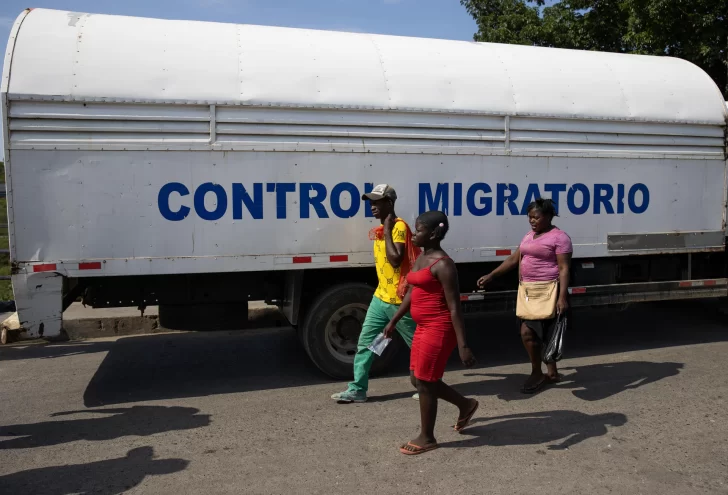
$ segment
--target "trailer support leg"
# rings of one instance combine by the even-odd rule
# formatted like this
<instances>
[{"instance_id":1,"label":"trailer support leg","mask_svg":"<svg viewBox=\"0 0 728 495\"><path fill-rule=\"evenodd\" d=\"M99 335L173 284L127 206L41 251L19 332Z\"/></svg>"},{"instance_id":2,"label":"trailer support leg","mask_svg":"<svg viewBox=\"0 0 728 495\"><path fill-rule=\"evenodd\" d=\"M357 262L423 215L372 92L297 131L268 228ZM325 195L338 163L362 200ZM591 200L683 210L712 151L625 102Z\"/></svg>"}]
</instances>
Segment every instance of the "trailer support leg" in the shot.
<instances>
[{"instance_id":1,"label":"trailer support leg","mask_svg":"<svg viewBox=\"0 0 728 495\"><path fill-rule=\"evenodd\" d=\"M37 338L60 339L65 336L62 330L63 298L63 278L59 273L49 272L45 273L23 274L12 275L12 281L15 295L16 307L21 328L25 331L25 338Z\"/></svg>"}]
</instances>

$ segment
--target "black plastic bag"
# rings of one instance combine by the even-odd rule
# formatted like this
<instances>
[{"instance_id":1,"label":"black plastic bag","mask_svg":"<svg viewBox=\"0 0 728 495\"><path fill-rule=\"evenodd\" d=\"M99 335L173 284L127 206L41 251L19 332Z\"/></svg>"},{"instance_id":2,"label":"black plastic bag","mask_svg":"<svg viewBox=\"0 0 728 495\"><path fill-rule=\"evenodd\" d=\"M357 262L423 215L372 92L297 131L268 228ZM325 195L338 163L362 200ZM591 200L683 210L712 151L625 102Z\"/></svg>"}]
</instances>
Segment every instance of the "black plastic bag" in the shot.
<instances>
[{"instance_id":1,"label":"black plastic bag","mask_svg":"<svg viewBox=\"0 0 728 495\"><path fill-rule=\"evenodd\" d=\"M564 336L567 326L567 317L564 315L559 315L553 331L552 332L548 343L543 347L542 356L542 361L545 363L551 363L560 361L563 356L563 348Z\"/></svg>"}]
</instances>

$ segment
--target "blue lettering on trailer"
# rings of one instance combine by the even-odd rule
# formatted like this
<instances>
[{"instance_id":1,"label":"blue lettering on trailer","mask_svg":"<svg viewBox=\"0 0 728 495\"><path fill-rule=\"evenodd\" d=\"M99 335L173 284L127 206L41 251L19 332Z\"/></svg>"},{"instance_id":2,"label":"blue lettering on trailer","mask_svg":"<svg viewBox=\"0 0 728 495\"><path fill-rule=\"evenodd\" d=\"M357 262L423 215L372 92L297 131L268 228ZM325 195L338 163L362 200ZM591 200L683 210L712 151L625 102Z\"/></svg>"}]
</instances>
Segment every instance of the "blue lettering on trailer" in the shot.
<instances>
[{"instance_id":1,"label":"blue lettering on trailer","mask_svg":"<svg viewBox=\"0 0 728 495\"><path fill-rule=\"evenodd\" d=\"M221 219L231 210L233 219L239 220L247 218L258 220L269 218L285 219L292 215L302 219L351 218L361 214L368 218L372 217L368 202L362 206L361 195L373 189L373 183L366 183L361 188L350 182L336 183L330 190L325 184L316 182L298 183L291 182L242 184L234 182L229 189L211 182L201 184L193 190L180 182L170 182L160 188L158 196L158 209L163 218L170 221L182 221L192 213L204 220L215 221ZM532 183L522 186L511 183L490 184L478 182L473 184L455 183L418 183L418 205L420 213L430 210L440 210L457 217L466 214L477 217L492 215L501 216L526 215L528 204L540 197L551 197L557 210L564 207L573 215L585 215L643 214L648 209L650 202L650 190L645 184L618 184L550 183L542 184ZM275 203L275 213L264 208L266 193ZM292 204L297 205L297 216L291 209Z\"/></svg>"}]
</instances>

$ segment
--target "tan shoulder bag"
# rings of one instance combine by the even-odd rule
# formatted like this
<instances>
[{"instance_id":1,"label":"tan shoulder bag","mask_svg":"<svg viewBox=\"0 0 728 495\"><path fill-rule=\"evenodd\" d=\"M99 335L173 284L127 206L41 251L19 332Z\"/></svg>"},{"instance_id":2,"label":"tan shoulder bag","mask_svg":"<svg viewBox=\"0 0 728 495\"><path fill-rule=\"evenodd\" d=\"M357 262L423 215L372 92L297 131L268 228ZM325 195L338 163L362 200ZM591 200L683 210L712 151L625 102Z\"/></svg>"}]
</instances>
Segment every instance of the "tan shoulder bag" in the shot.
<instances>
[{"instance_id":1,"label":"tan shoulder bag","mask_svg":"<svg viewBox=\"0 0 728 495\"><path fill-rule=\"evenodd\" d=\"M516 311L517 317L523 320L547 320L555 317L557 312L558 284L558 280L541 282L523 282L521 275L521 258L519 261L519 286L518 290Z\"/></svg>"}]
</instances>

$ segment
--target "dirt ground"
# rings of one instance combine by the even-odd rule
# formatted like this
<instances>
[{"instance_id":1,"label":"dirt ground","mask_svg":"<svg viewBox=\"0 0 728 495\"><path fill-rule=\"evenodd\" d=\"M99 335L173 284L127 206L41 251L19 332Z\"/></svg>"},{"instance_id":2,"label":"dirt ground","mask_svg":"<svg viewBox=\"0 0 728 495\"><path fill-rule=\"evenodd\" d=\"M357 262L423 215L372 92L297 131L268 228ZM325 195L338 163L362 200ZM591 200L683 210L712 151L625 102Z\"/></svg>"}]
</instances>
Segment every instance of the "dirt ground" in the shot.
<instances>
[{"instance_id":1,"label":"dirt ground","mask_svg":"<svg viewBox=\"0 0 728 495\"><path fill-rule=\"evenodd\" d=\"M189 493L419 493L697 494L728 493L728 386L724 372L728 350L728 327L722 318L699 305L667 304L639 307L625 312L591 311L575 313L574 329L567 337L567 357L561 364L564 381L532 397L518 393L528 370L512 317L469 320L470 343L480 362L467 371L453 359L444 379L482 403L474 423L460 435L451 430L457 412L450 404L441 404L436 434L442 448L422 456L404 457L396 447L417 434L419 417L407 376L407 356L403 354L390 375L372 380L369 403L339 406L328 397L346 386L322 375L309 361L289 327L238 332L166 334L51 345L17 345L0 349L0 494L139 493L172 494Z\"/></svg>"}]
</instances>

